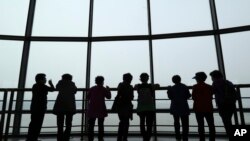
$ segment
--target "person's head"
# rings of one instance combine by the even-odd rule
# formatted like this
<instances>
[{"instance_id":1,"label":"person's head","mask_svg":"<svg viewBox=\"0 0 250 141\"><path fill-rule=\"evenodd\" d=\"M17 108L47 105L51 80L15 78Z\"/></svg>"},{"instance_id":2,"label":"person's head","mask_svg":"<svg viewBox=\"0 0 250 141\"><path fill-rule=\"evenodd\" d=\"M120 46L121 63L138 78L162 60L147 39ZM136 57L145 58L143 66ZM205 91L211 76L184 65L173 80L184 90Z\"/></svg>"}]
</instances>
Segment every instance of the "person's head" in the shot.
<instances>
[{"instance_id":1,"label":"person's head","mask_svg":"<svg viewBox=\"0 0 250 141\"><path fill-rule=\"evenodd\" d=\"M131 83L131 82L133 78L133 76L129 73L127 73L123 75L123 81L126 82Z\"/></svg>"},{"instance_id":2,"label":"person's head","mask_svg":"<svg viewBox=\"0 0 250 141\"><path fill-rule=\"evenodd\" d=\"M172 82L176 84L179 84L181 81L181 77L178 75L174 75L172 78Z\"/></svg>"},{"instance_id":3,"label":"person's head","mask_svg":"<svg viewBox=\"0 0 250 141\"><path fill-rule=\"evenodd\" d=\"M63 74L62 76L62 80L72 81L72 75L68 74Z\"/></svg>"},{"instance_id":4,"label":"person's head","mask_svg":"<svg viewBox=\"0 0 250 141\"><path fill-rule=\"evenodd\" d=\"M46 82L46 75L43 73L38 73L35 77L36 84L37 83L45 84Z\"/></svg>"},{"instance_id":5,"label":"person's head","mask_svg":"<svg viewBox=\"0 0 250 141\"><path fill-rule=\"evenodd\" d=\"M102 76L97 76L95 79L95 83L98 85L103 85L104 83L104 77Z\"/></svg>"},{"instance_id":6,"label":"person's head","mask_svg":"<svg viewBox=\"0 0 250 141\"><path fill-rule=\"evenodd\" d=\"M147 73L143 73L140 75L140 79L142 83L146 83L149 79L149 75Z\"/></svg>"},{"instance_id":7,"label":"person's head","mask_svg":"<svg viewBox=\"0 0 250 141\"><path fill-rule=\"evenodd\" d=\"M223 75L220 71L216 70L215 70L211 72L210 75L212 79L212 81L218 80L219 79L223 79Z\"/></svg>"},{"instance_id":8,"label":"person's head","mask_svg":"<svg viewBox=\"0 0 250 141\"><path fill-rule=\"evenodd\" d=\"M194 80L195 78L197 82L204 82L206 80L207 76L204 72L197 72L193 78Z\"/></svg>"}]
</instances>

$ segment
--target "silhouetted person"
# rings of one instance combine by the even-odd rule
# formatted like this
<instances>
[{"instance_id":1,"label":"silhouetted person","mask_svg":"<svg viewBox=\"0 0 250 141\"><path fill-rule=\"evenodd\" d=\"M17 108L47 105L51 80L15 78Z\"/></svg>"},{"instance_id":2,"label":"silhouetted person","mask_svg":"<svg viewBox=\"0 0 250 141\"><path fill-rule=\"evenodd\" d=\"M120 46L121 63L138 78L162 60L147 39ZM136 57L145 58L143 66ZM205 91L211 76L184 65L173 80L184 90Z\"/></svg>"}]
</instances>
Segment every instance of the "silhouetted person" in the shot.
<instances>
[{"instance_id":1,"label":"silhouetted person","mask_svg":"<svg viewBox=\"0 0 250 141\"><path fill-rule=\"evenodd\" d=\"M197 84L194 85L192 89L192 96L194 103L193 102L193 107L196 117L198 125L198 130L200 138L200 141L205 141L204 118L205 118L209 127L209 140L211 141L215 141L215 130L213 112L213 107L212 103L213 95L212 86L205 83L207 76L204 72L197 72L195 75L194 79L196 80Z\"/></svg>"},{"instance_id":2,"label":"silhouetted person","mask_svg":"<svg viewBox=\"0 0 250 141\"><path fill-rule=\"evenodd\" d=\"M59 92L53 110L53 112L56 116L57 114L57 123L58 129L57 140L60 141L69 141L71 131L73 115L76 113L76 106L75 99L75 95L77 91L77 87L76 87L74 82L72 82L72 75L68 74L64 74L63 76L62 74L62 79L57 83L56 88ZM66 128L64 132L64 120L66 116Z\"/></svg>"},{"instance_id":3,"label":"silhouetted person","mask_svg":"<svg viewBox=\"0 0 250 141\"><path fill-rule=\"evenodd\" d=\"M108 86L106 86L106 88L103 86L104 82L104 77L100 76L97 76L95 79L96 86L91 87L88 92L87 97L87 98L89 101L87 112L88 120L88 137L89 141L93 141L94 139L94 130L95 120L98 119L98 137L99 141L103 141L104 133L104 118L107 117L107 111L105 103L105 98L110 99L111 97L111 93Z\"/></svg>"},{"instance_id":4,"label":"silhouetted person","mask_svg":"<svg viewBox=\"0 0 250 141\"><path fill-rule=\"evenodd\" d=\"M132 75L129 73L127 73L123 75L123 82L119 83L118 88L118 93L116 97L116 99L118 99L117 109L118 115L120 121L119 124L117 141L127 141L128 132L129 128L129 119L133 120L132 119L133 109L132 101L134 97L132 84L130 84L132 80Z\"/></svg>"},{"instance_id":5,"label":"silhouetted person","mask_svg":"<svg viewBox=\"0 0 250 141\"><path fill-rule=\"evenodd\" d=\"M189 106L187 100L188 99L192 96L191 95L186 85L181 83L181 77L178 75L174 75L172 78L172 82L176 85L172 86L169 86L168 89L167 93L169 98L171 101L170 109L170 113L172 114L174 119L174 123L176 139L179 140L181 139L180 126L180 120L181 118L182 126L182 135L183 141L187 141L188 140L189 124L189 117L190 111Z\"/></svg>"},{"instance_id":6,"label":"silhouetted person","mask_svg":"<svg viewBox=\"0 0 250 141\"><path fill-rule=\"evenodd\" d=\"M32 98L30 110L31 110L31 121L29 125L28 133L27 137L27 141L37 141L42 125L44 118L45 113L47 109L47 97L48 91L54 91L55 89L51 80L49 80L49 83L50 87L46 85L45 85L47 80L46 79L46 75L42 73L40 73L36 75L35 79L36 83L33 85L32 90Z\"/></svg>"},{"instance_id":7,"label":"silhouetted person","mask_svg":"<svg viewBox=\"0 0 250 141\"><path fill-rule=\"evenodd\" d=\"M160 86L158 84L152 85L153 84L148 84L149 76L147 73L142 73L140 76L141 84L139 84L135 85L135 89L137 90L138 94L138 99L137 114L139 115L140 119L140 128L141 134L143 137L143 141L149 141L152 135L152 127L155 115L155 111L154 94L154 89ZM146 123L147 128L145 128L145 121Z\"/></svg>"},{"instance_id":8,"label":"silhouetted person","mask_svg":"<svg viewBox=\"0 0 250 141\"><path fill-rule=\"evenodd\" d=\"M236 109L235 101L231 102L231 101L228 96L231 94L233 97L233 94L235 94L235 90L232 82L229 81L224 79L222 74L220 71L216 70L215 70L211 72L210 75L212 79L213 83L212 85L214 94L215 94L215 98L216 104L218 108L219 115L221 116L228 138L232 133L232 131L230 129L232 125L232 123L231 119ZM230 93L230 91L232 91L233 93ZM231 90L229 91L227 90Z\"/></svg>"}]
</instances>

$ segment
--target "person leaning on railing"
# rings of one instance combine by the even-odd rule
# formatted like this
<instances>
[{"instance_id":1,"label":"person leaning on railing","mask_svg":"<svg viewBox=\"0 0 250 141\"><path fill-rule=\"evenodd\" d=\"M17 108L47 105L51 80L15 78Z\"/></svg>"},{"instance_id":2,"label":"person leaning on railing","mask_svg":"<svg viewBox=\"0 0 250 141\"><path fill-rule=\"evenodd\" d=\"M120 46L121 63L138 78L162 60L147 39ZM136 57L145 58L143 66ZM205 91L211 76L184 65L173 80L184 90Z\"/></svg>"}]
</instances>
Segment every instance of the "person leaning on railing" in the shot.
<instances>
[{"instance_id":1,"label":"person leaning on railing","mask_svg":"<svg viewBox=\"0 0 250 141\"><path fill-rule=\"evenodd\" d=\"M55 90L54 86L51 80L49 80L49 83L50 87L46 85L45 85L47 80L46 79L46 75L42 73L38 73L35 78L36 82L33 86L32 89L32 98L30 110L31 110L31 121L29 125L28 133L27 137L27 141L37 141L42 125L44 118L45 113L47 109L47 95L49 91L51 92Z\"/></svg>"},{"instance_id":2,"label":"person leaning on railing","mask_svg":"<svg viewBox=\"0 0 250 141\"><path fill-rule=\"evenodd\" d=\"M111 94L110 90L108 86L104 87L104 77L102 76L97 76L95 79L96 86L91 87L88 92L87 97L88 102L89 100L87 112L88 122L88 137L89 141L93 141L94 139L94 130L95 120L98 119L98 137L99 141L103 141L104 133L104 120L106 116L107 118L107 109L105 103L105 98L109 99L111 98Z\"/></svg>"}]
</instances>

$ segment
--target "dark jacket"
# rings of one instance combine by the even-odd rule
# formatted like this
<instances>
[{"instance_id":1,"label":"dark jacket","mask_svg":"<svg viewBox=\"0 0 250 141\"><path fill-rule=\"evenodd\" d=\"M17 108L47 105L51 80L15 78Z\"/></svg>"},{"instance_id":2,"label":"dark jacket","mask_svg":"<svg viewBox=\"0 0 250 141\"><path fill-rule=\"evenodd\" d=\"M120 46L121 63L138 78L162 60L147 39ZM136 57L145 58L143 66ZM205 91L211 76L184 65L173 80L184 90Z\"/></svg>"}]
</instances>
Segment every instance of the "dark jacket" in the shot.
<instances>
[{"instance_id":1,"label":"dark jacket","mask_svg":"<svg viewBox=\"0 0 250 141\"><path fill-rule=\"evenodd\" d=\"M187 86L181 83L179 84L177 84L169 88L169 90L167 91L169 99L171 100L170 111L170 113L174 115L181 116L189 115L190 113L189 106L187 100L188 99L192 96L191 95L189 91Z\"/></svg>"},{"instance_id":2,"label":"dark jacket","mask_svg":"<svg viewBox=\"0 0 250 141\"><path fill-rule=\"evenodd\" d=\"M56 114L75 114L76 110L75 95L75 94L77 91L77 87L76 87L74 82L66 80L60 80L56 86L56 88L59 92L53 109L53 113Z\"/></svg>"},{"instance_id":3,"label":"dark jacket","mask_svg":"<svg viewBox=\"0 0 250 141\"><path fill-rule=\"evenodd\" d=\"M41 84L37 83L33 85L32 90L32 98L31 105L30 110L31 108L31 113L38 112L45 112L47 109L47 97L48 91L52 91L51 92L55 90L55 88L54 87L50 87L44 84Z\"/></svg>"}]
</instances>

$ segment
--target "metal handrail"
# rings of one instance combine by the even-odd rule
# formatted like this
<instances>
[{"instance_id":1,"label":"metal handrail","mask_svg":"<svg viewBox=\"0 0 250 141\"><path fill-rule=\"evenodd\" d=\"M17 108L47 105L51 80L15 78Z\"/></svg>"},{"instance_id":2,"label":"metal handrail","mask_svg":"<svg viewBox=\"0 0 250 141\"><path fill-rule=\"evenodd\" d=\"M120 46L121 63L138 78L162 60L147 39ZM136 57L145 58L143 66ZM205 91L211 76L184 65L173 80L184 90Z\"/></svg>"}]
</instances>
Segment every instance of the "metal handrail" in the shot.
<instances>
[{"instance_id":1,"label":"metal handrail","mask_svg":"<svg viewBox=\"0 0 250 141\"><path fill-rule=\"evenodd\" d=\"M10 135L9 132L9 128L13 128L14 127L10 125L10 122L11 116L17 113L21 112L21 114L29 114L31 110L27 110L17 111L12 109L13 105L13 102L15 102L14 95L18 93L15 93L19 91L27 92L33 90L30 88L25 89L7 88L0 88L0 92L4 92L3 99L4 100L0 100L0 104L2 104L2 109L0 112L1 116L0 129L0 137L2 138L3 134L6 139ZM241 97L241 91L239 91L243 88L250 88L250 84L237 84L239 85L235 85L238 95L238 107L236 112L240 112L238 117L237 113L234 114L235 124L239 124L239 120L241 121L240 124L245 125L244 111L245 112L250 112L250 108L243 108L242 99L249 99L250 97ZM169 113L169 108L165 108L163 109L156 109L156 113ZM84 92L88 90L89 89L83 88L78 88L77 91ZM80 109L82 110L77 110L77 114L78 113L86 114L84 112L85 109ZM167 87L161 87L157 89L155 90L167 90ZM170 99L161 98L159 99L154 99L157 101L169 100ZM119 125L105 125L105 127L116 127ZM42 128L56 128L56 126L45 126ZM161 125L157 124L154 126L165 126L170 127L174 125ZM86 125L74 125L71 127L81 127ZM111 91L117 91L117 88L111 88ZM47 113L52 113L52 110L47 110L46 114ZM131 125L131 127L137 127L140 125ZM197 125L190 125L190 127L197 127ZM24 100L24 102L29 102L32 100ZM23 126L19 128L28 128L27 126ZM50 102L56 101L54 100L47 100ZM217 108L214 108L214 111L217 112ZM87 101L85 100L75 100L78 101ZM7 119L5 122L5 118L7 114ZM189 90L193 87L189 86ZM113 113L109 110L108 111L109 113ZM193 112L192 108L190 112ZM114 101L112 100L106 100L109 101ZM220 126L215 126L218 127L222 127ZM135 114L136 110L134 110ZM132 100L135 101L137 100ZM9 104L8 106L6 105Z\"/></svg>"}]
</instances>

